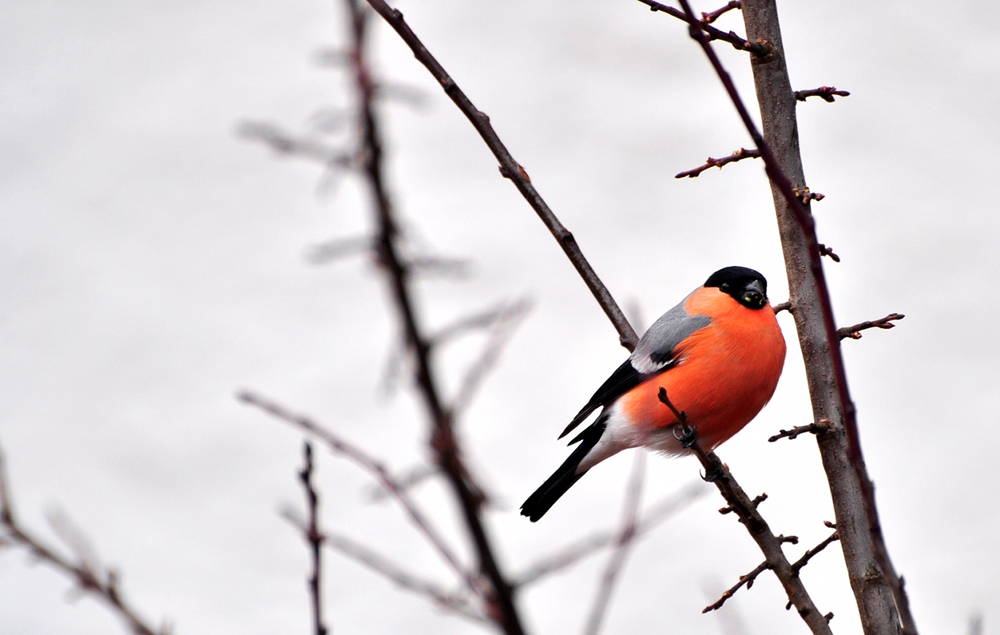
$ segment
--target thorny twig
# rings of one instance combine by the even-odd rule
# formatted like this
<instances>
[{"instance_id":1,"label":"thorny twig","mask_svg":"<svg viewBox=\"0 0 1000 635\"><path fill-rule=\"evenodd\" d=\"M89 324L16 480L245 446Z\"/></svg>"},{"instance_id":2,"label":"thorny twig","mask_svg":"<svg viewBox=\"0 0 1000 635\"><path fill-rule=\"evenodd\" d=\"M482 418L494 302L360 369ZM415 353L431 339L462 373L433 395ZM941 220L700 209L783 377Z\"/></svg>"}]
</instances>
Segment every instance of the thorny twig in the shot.
<instances>
[{"instance_id":1,"label":"thorny twig","mask_svg":"<svg viewBox=\"0 0 1000 635\"><path fill-rule=\"evenodd\" d=\"M721 168L725 165L735 162L750 158L759 158L759 152L755 149L740 148L726 157L716 158L709 157L703 165L689 170L683 171L675 175L676 179L685 178L695 178L705 171L714 167Z\"/></svg>"},{"instance_id":2,"label":"thorny twig","mask_svg":"<svg viewBox=\"0 0 1000 635\"><path fill-rule=\"evenodd\" d=\"M897 325L892 322L903 319L905 315L897 313L892 313L882 318L871 321L867 321L847 327L844 327L837 330L837 334L842 339L848 338L851 339L859 339L863 336L860 331L873 328L886 329L892 329Z\"/></svg>"},{"instance_id":3,"label":"thorny twig","mask_svg":"<svg viewBox=\"0 0 1000 635\"><path fill-rule=\"evenodd\" d=\"M645 452L636 452L634 459L632 473L628 483L621 527L615 546L604 571L584 630L584 635L597 635L607 611L615 584L623 568L630 549L637 534L639 512L645 472Z\"/></svg>"},{"instance_id":4,"label":"thorny twig","mask_svg":"<svg viewBox=\"0 0 1000 635\"><path fill-rule=\"evenodd\" d=\"M821 86L820 88L804 90L794 92L795 99L804 102L808 97L817 96L826 101L831 103L835 101L835 96L845 97L850 95L849 91L838 90L832 86Z\"/></svg>"},{"instance_id":5,"label":"thorny twig","mask_svg":"<svg viewBox=\"0 0 1000 635\"><path fill-rule=\"evenodd\" d=\"M714 452L707 452L698 445L696 424L689 423L685 412L680 411L670 400L665 388L659 387L659 400L672 411L678 422L678 438L683 446L695 454L705 469L705 479L716 485L730 507L758 545L765 557L766 567L773 571L785 590L790 604L794 605L799 615L815 635L832 635L828 623L817 609L800 578L792 568L781 547L784 540L775 535L757 509L756 505L734 479L728 469Z\"/></svg>"},{"instance_id":6,"label":"thorny twig","mask_svg":"<svg viewBox=\"0 0 1000 635\"><path fill-rule=\"evenodd\" d=\"M477 130L500 164L501 174L513 183L555 238L617 331L622 345L632 351L639 338L614 299L582 253L572 233L565 228L535 189L523 167L514 159L493 128L487 115L475 106L436 59L428 50L405 21L401 12L391 7L383 0L368 0L369 4L381 15L411 49L416 57L439 83L446 93Z\"/></svg>"},{"instance_id":7,"label":"thorny twig","mask_svg":"<svg viewBox=\"0 0 1000 635\"><path fill-rule=\"evenodd\" d=\"M69 536L68 545L74 552L77 562L73 562L68 558L57 553L20 525L15 516L8 486L4 457L0 451L0 525L3 529L0 539L24 548L35 558L48 564L72 580L80 591L100 600L123 621L134 635L168 635L169 627L164 624L158 632L148 625L122 596L119 586L119 576L115 569L103 569L77 532L71 531L65 522L54 522L60 533Z\"/></svg>"}]
</instances>

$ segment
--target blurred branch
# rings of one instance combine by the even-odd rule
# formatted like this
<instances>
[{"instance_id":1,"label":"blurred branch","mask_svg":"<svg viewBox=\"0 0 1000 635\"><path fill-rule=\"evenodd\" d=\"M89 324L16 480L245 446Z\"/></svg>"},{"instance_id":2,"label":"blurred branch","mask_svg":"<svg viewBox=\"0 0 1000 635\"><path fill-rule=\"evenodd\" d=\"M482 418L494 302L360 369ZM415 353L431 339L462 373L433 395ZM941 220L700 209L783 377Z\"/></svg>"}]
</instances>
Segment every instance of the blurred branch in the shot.
<instances>
[{"instance_id":1,"label":"blurred branch","mask_svg":"<svg viewBox=\"0 0 1000 635\"><path fill-rule=\"evenodd\" d=\"M398 476L393 478L401 490L409 490L426 480L426 479L439 473L438 467L434 465L421 464L404 471ZM375 502L381 501L389 497L388 492L382 487L374 485L368 490L367 495L370 501Z\"/></svg>"},{"instance_id":2,"label":"blurred branch","mask_svg":"<svg viewBox=\"0 0 1000 635\"><path fill-rule=\"evenodd\" d=\"M479 590L485 607L484 613L507 635L522 635L524 631L509 582L501 570L481 515L484 496L466 467L453 426L453 414L444 403L431 360L431 348L415 309L410 285L411 271L399 250L399 228L383 174L383 153L379 123L374 109L375 89L366 54L368 14L359 0L345 0L350 22L352 72L357 99L358 124L363 151L362 173L367 181L377 228L378 262L391 289L391 295L405 340L414 362L416 382L432 432L430 443L435 460L453 491L478 561L477 569L481 576L469 581L472 589Z\"/></svg>"},{"instance_id":3,"label":"blurred branch","mask_svg":"<svg viewBox=\"0 0 1000 635\"><path fill-rule=\"evenodd\" d=\"M478 358L466 371L452 404L451 408L454 413L462 411L470 402L475 392L481 384L483 380L499 359L500 353L530 309L531 304L529 300L523 299L509 307L495 319L491 327L491 333Z\"/></svg>"},{"instance_id":4,"label":"blurred branch","mask_svg":"<svg viewBox=\"0 0 1000 635\"><path fill-rule=\"evenodd\" d=\"M615 543L621 533L611 530L597 532L566 545L557 552L545 557L514 578L514 585L519 588L533 583L546 576L571 566L583 559ZM702 481L694 481L678 491L666 497L648 509L638 522L635 531L635 539L640 538L654 529L696 500L704 495L708 491Z\"/></svg>"},{"instance_id":5,"label":"blurred branch","mask_svg":"<svg viewBox=\"0 0 1000 635\"><path fill-rule=\"evenodd\" d=\"M4 457L0 451L0 524L4 532L0 539L8 543L25 548L31 556L48 564L67 577L75 584L78 591L99 599L124 622L127 628L135 635L167 635L170 629L165 625L157 632L145 622L122 596L119 586L120 580L117 571L100 565L87 540L65 518L60 516L50 519L51 524L76 557L75 563L68 558L58 554L20 524L16 519L10 494Z\"/></svg>"},{"instance_id":6,"label":"blurred branch","mask_svg":"<svg viewBox=\"0 0 1000 635\"><path fill-rule=\"evenodd\" d=\"M438 585L410 573L381 554L345 536L326 531L323 536L323 546L350 559L375 572L407 590L424 596L440 606L476 621L484 622L485 620L470 603L467 595L448 592ZM294 510L287 508L282 510L282 516L294 526L304 533L308 532L308 522L297 515Z\"/></svg>"},{"instance_id":7,"label":"blurred branch","mask_svg":"<svg viewBox=\"0 0 1000 635\"><path fill-rule=\"evenodd\" d=\"M631 477L628 483L621 527L613 550L605 569L584 630L584 635L595 635L599 632L610 601L613 590L637 533L639 510L645 474L645 452L635 452Z\"/></svg>"},{"instance_id":8,"label":"blurred branch","mask_svg":"<svg viewBox=\"0 0 1000 635\"><path fill-rule=\"evenodd\" d=\"M239 135L247 139L262 142L276 152L280 154L296 156L316 161L330 167L335 167L347 169L352 167L358 158L349 153L333 148L322 142L303 137L296 137L284 131L275 125L262 122L244 122L239 126L237 131Z\"/></svg>"},{"instance_id":9,"label":"blurred branch","mask_svg":"<svg viewBox=\"0 0 1000 635\"><path fill-rule=\"evenodd\" d=\"M833 635L827 621L816 607L798 574L792 567L784 553L781 545L787 539L774 535L756 507L763 498L751 500L735 480L728 468L714 452L706 452L698 445L696 424L689 424L685 413L678 410L670 400L665 388L659 387L659 400L671 410L679 423L677 436L683 447L690 449L705 468L705 480L712 482L719 490L729 505L722 512L733 511L764 554L766 567L774 572L785 591L790 605L794 606L802 619L815 635Z\"/></svg>"},{"instance_id":10,"label":"blurred branch","mask_svg":"<svg viewBox=\"0 0 1000 635\"><path fill-rule=\"evenodd\" d=\"M474 593L479 585L475 577L462 566L444 539L425 516L401 485L391 477L389 470L379 461L375 459L362 450L305 416L294 414L276 403L244 390L236 396L241 402L257 407L272 416L321 441L333 452L350 460L372 476L396 500L416 527L426 538L437 551L442 558L469 587Z\"/></svg>"},{"instance_id":11,"label":"blurred branch","mask_svg":"<svg viewBox=\"0 0 1000 635\"><path fill-rule=\"evenodd\" d=\"M402 13L392 8L383 0L368 0L369 4L381 15L411 49L416 57L439 83L447 94L477 130L500 164L500 173L513 183L555 238L618 332L621 344L629 350L633 350L638 338L616 302L582 253L573 234L564 227L533 186L528 175L522 166L516 162L491 125L488 116L475 106L404 21Z\"/></svg>"},{"instance_id":12,"label":"blurred branch","mask_svg":"<svg viewBox=\"0 0 1000 635\"><path fill-rule=\"evenodd\" d=\"M897 313L892 313L884 317L873 321L867 321L851 326L838 329L837 333L840 338L860 339L862 335L860 331L873 328L886 329L892 329L897 325L892 322L903 319L905 315Z\"/></svg>"}]
</instances>

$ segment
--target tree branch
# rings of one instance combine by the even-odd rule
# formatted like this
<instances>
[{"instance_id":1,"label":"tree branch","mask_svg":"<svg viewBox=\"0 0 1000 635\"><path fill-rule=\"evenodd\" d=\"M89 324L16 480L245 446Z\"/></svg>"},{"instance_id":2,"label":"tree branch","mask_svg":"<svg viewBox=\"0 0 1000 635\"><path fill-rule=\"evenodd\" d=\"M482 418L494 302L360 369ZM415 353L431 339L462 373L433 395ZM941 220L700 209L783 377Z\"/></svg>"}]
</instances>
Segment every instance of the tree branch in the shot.
<instances>
[{"instance_id":1,"label":"tree branch","mask_svg":"<svg viewBox=\"0 0 1000 635\"><path fill-rule=\"evenodd\" d=\"M749 573L745 575L740 576L738 582L723 593L719 600L710 605L706 606L701 613L707 613L721 608L729 598L731 598L744 584L748 590L752 587L757 576L764 571L770 568L768 562L764 561Z\"/></svg>"},{"instance_id":2,"label":"tree branch","mask_svg":"<svg viewBox=\"0 0 1000 635\"><path fill-rule=\"evenodd\" d=\"M651 11L664 13L688 23L689 25L702 31L709 40L718 40L728 42L736 49L747 51L756 56L764 56L768 54L767 46L761 43L745 40L732 31L724 32L712 26L708 22L691 17L684 12L668 5L663 4L655 0L637 0L649 7Z\"/></svg>"},{"instance_id":3,"label":"tree branch","mask_svg":"<svg viewBox=\"0 0 1000 635\"><path fill-rule=\"evenodd\" d=\"M437 81L463 114L468 118L500 164L500 173L513 183L555 238L618 332L621 344L632 352L639 338L612 296L584 256L573 235L564 227L533 186L527 173L520 164L516 162L491 125L488 116L476 107L424 45L404 20L401 11L390 7L384 0L367 0L370 4L398 34Z\"/></svg>"},{"instance_id":4,"label":"tree branch","mask_svg":"<svg viewBox=\"0 0 1000 635\"><path fill-rule=\"evenodd\" d=\"M754 149L739 148L730 155L720 158L715 158L709 157L704 165L689 170L683 171L675 175L676 179L685 178L696 178L703 172L714 167L721 168L725 165L735 162L750 158L759 158L759 152Z\"/></svg>"},{"instance_id":5,"label":"tree branch","mask_svg":"<svg viewBox=\"0 0 1000 635\"><path fill-rule=\"evenodd\" d=\"M308 440L304 445L304 465L298 475L305 494L308 513L308 522L301 527L304 538L309 545L312 565L312 570L308 580L315 635L326 635L328 631L322 619L322 595L321 578L322 570L321 547L325 539L324 535L319 531L318 514L319 501L318 494L312 485L313 464L312 447Z\"/></svg>"},{"instance_id":6,"label":"tree branch","mask_svg":"<svg viewBox=\"0 0 1000 635\"><path fill-rule=\"evenodd\" d=\"M731 510L736 514L764 555L767 569L772 570L784 588L790 604L794 606L802 619L815 635L833 635L827 621L814 604L804 585L783 552L781 545L786 539L775 535L757 509L759 499L751 500L716 454L704 451L697 442L696 424L690 424L685 413L678 410L670 400L665 388L659 387L659 400L672 411L678 422L678 440L696 456L706 471L705 479L716 485Z\"/></svg>"},{"instance_id":7,"label":"tree branch","mask_svg":"<svg viewBox=\"0 0 1000 635\"><path fill-rule=\"evenodd\" d=\"M851 326L838 329L837 333L840 338L860 339L862 335L860 331L873 328L886 329L892 329L897 325L892 322L903 319L905 315L897 313L892 313L884 317L873 321L867 321Z\"/></svg>"},{"instance_id":8,"label":"tree branch","mask_svg":"<svg viewBox=\"0 0 1000 635\"><path fill-rule=\"evenodd\" d=\"M845 97L851 94L847 91L838 90L834 87L830 86L822 86L818 88L793 92L794 96L797 101L806 101L807 97L817 96L826 101L831 103L835 101L835 96Z\"/></svg>"},{"instance_id":9,"label":"tree branch","mask_svg":"<svg viewBox=\"0 0 1000 635\"><path fill-rule=\"evenodd\" d=\"M119 574L113 569L105 569L98 563L88 548L82 548L80 539L70 539L66 541L76 557L77 562L58 554L20 524L15 517L7 479L4 457L0 451L0 524L5 532L1 539L24 548L34 557L48 564L72 580L80 591L100 600L121 619L134 635L167 635L170 629L164 624L159 632L155 631L121 595ZM61 533L67 533L64 525Z\"/></svg>"},{"instance_id":10,"label":"tree branch","mask_svg":"<svg viewBox=\"0 0 1000 635\"><path fill-rule=\"evenodd\" d=\"M813 218L807 206L795 195L795 187L806 187L798 146L794 96L790 87L774 0L743 0L743 13L748 39L769 44L770 51L766 57L753 57L751 62L766 138L759 132L731 80L701 29L690 27L690 35L700 43L726 90L760 153L772 186L798 331L816 420L830 419L835 432L817 437L828 477L849 576L866 634L894 635L899 632L901 619L904 635L916 635L916 629L901 582L891 563L881 530L871 482L867 474L861 450L855 408L850 396ZM680 1L691 23L696 18L687 0ZM869 573L875 563L883 576L874 580Z\"/></svg>"}]
</instances>

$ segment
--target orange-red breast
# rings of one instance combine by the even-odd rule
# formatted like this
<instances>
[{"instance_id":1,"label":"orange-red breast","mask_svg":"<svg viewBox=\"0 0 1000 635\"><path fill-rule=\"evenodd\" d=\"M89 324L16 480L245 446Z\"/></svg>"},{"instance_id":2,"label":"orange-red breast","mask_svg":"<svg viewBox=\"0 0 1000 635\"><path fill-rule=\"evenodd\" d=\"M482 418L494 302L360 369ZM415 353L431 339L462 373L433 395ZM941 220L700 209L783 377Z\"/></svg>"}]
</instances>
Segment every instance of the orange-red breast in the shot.
<instances>
[{"instance_id":1,"label":"orange-red breast","mask_svg":"<svg viewBox=\"0 0 1000 635\"><path fill-rule=\"evenodd\" d=\"M699 444L707 450L713 449L745 427L772 397L783 367L787 347L766 294L767 281L758 271L743 267L728 267L715 272L707 281L654 323L641 338L632 355L604 383L559 436L564 437L599 407L603 409L597 419L570 442L580 444L550 478L523 503L521 514L536 522L566 491L594 465L624 449L642 446L673 455L685 452L674 434L677 419L659 399L659 388L665 388L671 402L687 416L688 423L696 428Z\"/></svg>"}]
</instances>

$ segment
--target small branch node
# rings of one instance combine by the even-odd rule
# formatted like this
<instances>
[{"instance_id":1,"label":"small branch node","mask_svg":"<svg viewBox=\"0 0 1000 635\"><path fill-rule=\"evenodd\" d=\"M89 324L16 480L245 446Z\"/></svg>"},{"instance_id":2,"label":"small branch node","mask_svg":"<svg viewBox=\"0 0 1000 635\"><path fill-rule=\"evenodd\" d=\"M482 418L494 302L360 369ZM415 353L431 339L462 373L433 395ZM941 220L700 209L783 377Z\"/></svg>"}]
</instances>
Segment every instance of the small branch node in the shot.
<instances>
[{"instance_id":1,"label":"small branch node","mask_svg":"<svg viewBox=\"0 0 1000 635\"><path fill-rule=\"evenodd\" d=\"M762 493L753 499L751 502L754 507L755 508L759 507L760 504L768 499L768 495L766 493Z\"/></svg>"},{"instance_id":2,"label":"small branch node","mask_svg":"<svg viewBox=\"0 0 1000 635\"><path fill-rule=\"evenodd\" d=\"M791 302L787 301L773 306L773 310L775 314L779 313L783 311L787 311L790 313L794 313L794 308Z\"/></svg>"},{"instance_id":3,"label":"small branch node","mask_svg":"<svg viewBox=\"0 0 1000 635\"><path fill-rule=\"evenodd\" d=\"M733 512L735 510L734 509L730 504L719 509L718 512L723 515L725 515Z\"/></svg>"},{"instance_id":4,"label":"small branch node","mask_svg":"<svg viewBox=\"0 0 1000 635\"><path fill-rule=\"evenodd\" d=\"M793 535L789 536L785 536L782 534L777 537L779 542L782 543L798 544L799 538Z\"/></svg>"},{"instance_id":5,"label":"small branch node","mask_svg":"<svg viewBox=\"0 0 1000 635\"><path fill-rule=\"evenodd\" d=\"M822 243L818 243L818 247L820 255L829 257L835 262L840 262L841 258L829 247Z\"/></svg>"}]
</instances>

